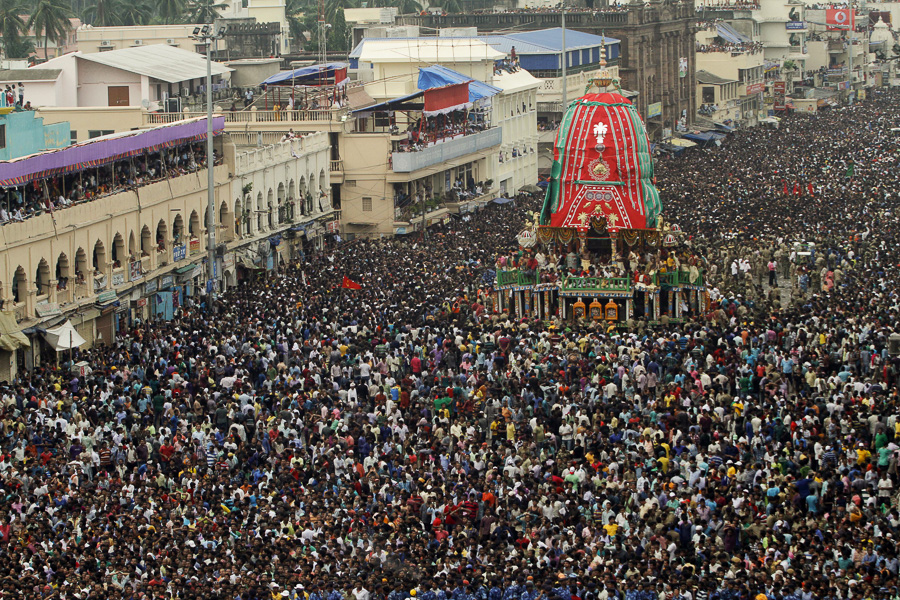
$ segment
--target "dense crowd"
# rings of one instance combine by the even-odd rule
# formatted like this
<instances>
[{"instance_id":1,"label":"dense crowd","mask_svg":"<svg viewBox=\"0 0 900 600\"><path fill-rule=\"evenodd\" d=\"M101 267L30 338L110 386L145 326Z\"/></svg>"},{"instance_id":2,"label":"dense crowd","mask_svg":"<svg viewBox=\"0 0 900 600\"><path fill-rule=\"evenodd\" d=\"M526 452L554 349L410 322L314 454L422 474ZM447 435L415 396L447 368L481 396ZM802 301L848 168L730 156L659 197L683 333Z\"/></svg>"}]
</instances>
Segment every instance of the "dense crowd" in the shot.
<instances>
[{"instance_id":1,"label":"dense crowd","mask_svg":"<svg viewBox=\"0 0 900 600\"><path fill-rule=\"evenodd\" d=\"M2 598L305 600L456 600L833 599L898 597L897 359L886 350L898 320L898 183L891 174L898 149L892 128L900 126L898 95L885 93L848 109L785 118L782 128L739 131L720 148L695 151L657 165L666 216L685 230L692 251L705 256L716 301L702 318L679 325L641 322L611 332L593 325L509 319L494 312L486 274L539 205L533 200L492 206L414 239L356 242L312 256L226 293L213 312L205 303L183 307L170 322L141 323L108 345L75 354L91 366L85 377L49 368L22 375L2 392L0 559ZM727 272L734 259L773 261L798 241L815 247L803 269L831 269L834 285L826 291L778 278L781 287ZM341 288L344 276L361 285L359 291Z\"/></svg>"}]
</instances>

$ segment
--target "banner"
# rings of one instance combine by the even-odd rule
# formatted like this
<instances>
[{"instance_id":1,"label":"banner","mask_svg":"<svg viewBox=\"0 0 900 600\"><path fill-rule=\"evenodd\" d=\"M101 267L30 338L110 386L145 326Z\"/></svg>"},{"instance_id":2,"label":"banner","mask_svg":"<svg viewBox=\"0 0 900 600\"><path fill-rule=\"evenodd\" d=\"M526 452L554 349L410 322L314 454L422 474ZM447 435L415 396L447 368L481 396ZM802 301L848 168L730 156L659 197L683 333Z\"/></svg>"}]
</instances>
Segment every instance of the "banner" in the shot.
<instances>
[{"instance_id":1,"label":"banner","mask_svg":"<svg viewBox=\"0 0 900 600\"><path fill-rule=\"evenodd\" d=\"M829 31L850 30L855 29L855 10L848 8L841 8L837 9L826 9L826 26Z\"/></svg>"},{"instance_id":2,"label":"banner","mask_svg":"<svg viewBox=\"0 0 900 600\"><path fill-rule=\"evenodd\" d=\"M679 77L682 78L686 77L688 69L688 57L683 57L679 59Z\"/></svg>"},{"instance_id":3,"label":"banner","mask_svg":"<svg viewBox=\"0 0 900 600\"><path fill-rule=\"evenodd\" d=\"M657 117L662 115L662 102L657 102L648 105L648 118L652 118Z\"/></svg>"},{"instance_id":4,"label":"banner","mask_svg":"<svg viewBox=\"0 0 900 600\"><path fill-rule=\"evenodd\" d=\"M761 82L757 82L759 83L750 84L746 86L746 95L753 95L761 93L765 91L765 84Z\"/></svg>"},{"instance_id":5,"label":"banner","mask_svg":"<svg viewBox=\"0 0 900 600\"><path fill-rule=\"evenodd\" d=\"M773 108L776 110L786 110L786 102L785 98L786 90L786 81L774 81L773 86L774 97Z\"/></svg>"}]
</instances>

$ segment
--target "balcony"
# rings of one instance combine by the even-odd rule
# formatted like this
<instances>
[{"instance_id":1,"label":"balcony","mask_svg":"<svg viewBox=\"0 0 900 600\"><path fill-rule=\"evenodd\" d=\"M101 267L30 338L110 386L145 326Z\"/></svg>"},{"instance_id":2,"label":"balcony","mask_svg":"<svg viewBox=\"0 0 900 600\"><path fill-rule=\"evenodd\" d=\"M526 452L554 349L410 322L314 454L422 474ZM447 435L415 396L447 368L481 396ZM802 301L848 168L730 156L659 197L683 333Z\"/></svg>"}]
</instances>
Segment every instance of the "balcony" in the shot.
<instances>
[{"instance_id":1,"label":"balcony","mask_svg":"<svg viewBox=\"0 0 900 600\"><path fill-rule=\"evenodd\" d=\"M463 156L488 149L501 143L502 133L500 128L492 128L477 133L439 142L418 151L410 152L392 152L392 170L396 173L409 173L446 162Z\"/></svg>"},{"instance_id":2,"label":"balcony","mask_svg":"<svg viewBox=\"0 0 900 600\"><path fill-rule=\"evenodd\" d=\"M630 279L626 277L565 277L560 287L561 292L566 293L582 293L601 294L607 292L613 292L620 293L625 292L630 293L632 288L632 283Z\"/></svg>"},{"instance_id":3,"label":"balcony","mask_svg":"<svg viewBox=\"0 0 900 600\"><path fill-rule=\"evenodd\" d=\"M526 274L526 272L518 270L509 270L505 271L497 271L496 276L497 286L524 285L536 285L539 281L539 277L537 273Z\"/></svg>"},{"instance_id":4,"label":"balcony","mask_svg":"<svg viewBox=\"0 0 900 600\"><path fill-rule=\"evenodd\" d=\"M283 123L285 130L293 124L319 123L323 122L338 123L349 114L349 109L345 108L330 109L312 110L275 111L271 110L247 110L235 111L219 110L215 112L225 117L226 129L233 129L228 124ZM144 113L144 124L153 126L173 123L181 120L206 116L206 112L186 112L158 113Z\"/></svg>"},{"instance_id":5,"label":"balcony","mask_svg":"<svg viewBox=\"0 0 900 600\"><path fill-rule=\"evenodd\" d=\"M330 182L333 184L338 184L343 183L344 179L344 168L342 159L335 160L330 160Z\"/></svg>"}]
</instances>

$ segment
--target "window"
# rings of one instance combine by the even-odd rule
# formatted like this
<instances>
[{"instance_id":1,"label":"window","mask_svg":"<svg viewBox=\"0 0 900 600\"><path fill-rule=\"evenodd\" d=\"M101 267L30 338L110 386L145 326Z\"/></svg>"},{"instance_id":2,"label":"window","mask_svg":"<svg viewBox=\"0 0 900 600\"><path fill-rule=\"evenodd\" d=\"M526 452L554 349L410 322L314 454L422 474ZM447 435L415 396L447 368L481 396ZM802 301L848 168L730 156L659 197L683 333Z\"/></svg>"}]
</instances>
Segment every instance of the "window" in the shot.
<instances>
[{"instance_id":1,"label":"window","mask_svg":"<svg viewBox=\"0 0 900 600\"><path fill-rule=\"evenodd\" d=\"M88 135L89 139L93 139L99 137L112 134L116 131L112 130L89 130Z\"/></svg>"},{"instance_id":2,"label":"window","mask_svg":"<svg viewBox=\"0 0 900 600\"><path fill-rule=\"evenodd\" d=\"M372 210L372 198L370 197L363 197L362 200L362 210L365 212L371 212Z\"/></svg>"},{"instance_id":3,"label":"window","mask_svg":"<svg viewBox=\"0 0 900 600\"><path fill-rule=\"evenodd\" d=\"M0 149L5 149L6 147L6 126L7 125L4 124L0 125Z\"/></svg>"},{"instance_id":4,"label":"window","mask_svg":"<svg viewBox=\"0 0 900 600\"><path fill-rule=\"evenodd\" d=\"M702 102L705 104L710 104L715 103L715 88L711 86L706 86L702 88Z\"/></svg>"},{"instance_id":5,"label":"window","mask_svg":"<svg viewBox=\"0 0 900 600\"><path fill-rule=\"evenodd\" d=\"M73 144L77 143L78 136L77 135L77 131L73 130L70 130L70 142Z\"/></svg>"}]
</instances>

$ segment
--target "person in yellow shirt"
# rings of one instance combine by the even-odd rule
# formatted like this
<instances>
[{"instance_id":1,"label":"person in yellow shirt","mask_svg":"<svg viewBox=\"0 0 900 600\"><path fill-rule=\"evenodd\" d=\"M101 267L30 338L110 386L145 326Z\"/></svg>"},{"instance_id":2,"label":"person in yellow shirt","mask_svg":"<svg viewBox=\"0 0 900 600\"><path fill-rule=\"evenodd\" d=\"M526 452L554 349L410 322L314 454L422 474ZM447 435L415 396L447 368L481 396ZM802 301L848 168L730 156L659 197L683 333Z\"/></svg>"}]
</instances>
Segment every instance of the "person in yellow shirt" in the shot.
<instances>
[{"instance_id":1,"label":"person in yellow shirt","mask_svg":"<svg viewBox=\"0 0 900 600\"><path fill-rule=\"evenodd\" d=\"M669 464L669 458L665 456L662 456L657 459L660 467L660 471L664 474L668 472Z\"/></svg>"},{"instance_id":2,"label":"person in yellow shirt","mask_svg":"<svg viewBox=\"0 0 900 600\"><path fill-rule=\"evenodd\" d=\"M667 408L671 408L674 404L676 400L674 393L670 390L664 397L665 404Z\"/></svg>"},{"instance_id":3,"label":"person in yellow shirt","mask_svg":"<svg viewBox=\"0 0 900 600\"><path fill-rule=\"evenodd\" d=\"M610 521L609 523L603 526L604 529L611 538L617 534L618 526L615 521Z\"/></svg>"},{"instance_id":4,"label":"person in yellow shirt","mask_svg":"<svg viewBox=\"0 0 900 600\"><path fill-rule=\"evenodd\" d=\"M512 420L509 420L506 425L506 435L508 441L515 441L516 433L516 428Z\"/></svg>"},{"instance_id":5,"label":"person in yellow shirt","mask_svg":"<svg viewBox=\"0 0 900 600\"><path fill-rule=\"evenodd\" d=\"M744 409L744 405L741 401L736 399L732 406L736 416L741 416L742 413Z\"/></svg>"},{"instance_id":6,"label":"person in yellow shirt","mask_svg":"<svg viewBox=\"0 0 900 600\"><path fill-rule=\"evenodd\" d=\"M865 447L863 443L859 443L857 450L857 464L860 466L867 464L871 456L871 452L867 449Z\"/></svg>"}]
</instances>

